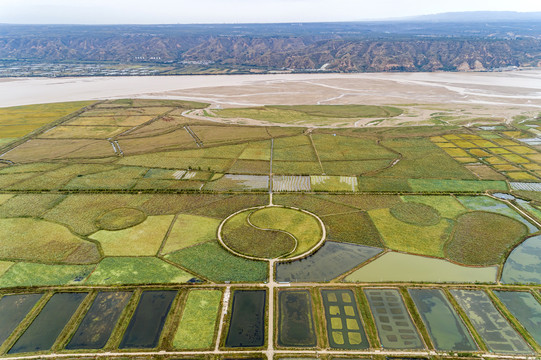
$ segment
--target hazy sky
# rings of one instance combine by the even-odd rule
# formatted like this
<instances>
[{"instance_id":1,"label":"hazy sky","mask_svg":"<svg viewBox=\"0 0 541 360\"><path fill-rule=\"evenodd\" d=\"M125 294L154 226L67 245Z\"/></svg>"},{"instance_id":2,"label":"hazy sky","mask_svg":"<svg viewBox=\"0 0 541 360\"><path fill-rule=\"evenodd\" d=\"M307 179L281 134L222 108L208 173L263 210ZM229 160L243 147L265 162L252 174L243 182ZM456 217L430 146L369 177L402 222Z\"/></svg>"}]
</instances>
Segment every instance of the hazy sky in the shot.
<instances>
[{"instance_id":1,"label":"hazy sky","mask_svg":"<svg viewBox=\"0 0 541 360\"><path fill-rule=\"evenodd\" d=\"M541 11L541 0L359 0L0 0L0 23L57 23L100 24L123 23L141 24L164 23L170 24L179 23L229 23L252 22L298 22L321 21L349 21L398 17L456 11L498 10L513 11Z\"/></svg>"}]
</instances>

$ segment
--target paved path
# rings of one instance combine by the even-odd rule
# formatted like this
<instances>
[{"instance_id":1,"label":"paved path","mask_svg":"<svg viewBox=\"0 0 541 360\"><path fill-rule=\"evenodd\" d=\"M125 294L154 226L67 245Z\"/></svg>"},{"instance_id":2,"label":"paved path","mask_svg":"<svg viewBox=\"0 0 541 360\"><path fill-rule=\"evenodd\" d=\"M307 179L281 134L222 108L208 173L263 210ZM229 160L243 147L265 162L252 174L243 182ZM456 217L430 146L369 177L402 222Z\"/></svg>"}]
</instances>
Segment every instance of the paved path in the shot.
<instances>
[{"instance_id":1,"label":"paved path","mask_svg":"<svg viewBox=\"0 0 541 360\"><path fill-rule=\"evenodd\" d=\"M223 303L222 310L219 322L217 337L214 353L217 354L221 351L220 350L219 348L221 336L223 332L223 328L224 326L225 320L229 306L229 302L231 295L231 287L227 286L224 293L223 298Z\"/></svg>"}]
</instances>

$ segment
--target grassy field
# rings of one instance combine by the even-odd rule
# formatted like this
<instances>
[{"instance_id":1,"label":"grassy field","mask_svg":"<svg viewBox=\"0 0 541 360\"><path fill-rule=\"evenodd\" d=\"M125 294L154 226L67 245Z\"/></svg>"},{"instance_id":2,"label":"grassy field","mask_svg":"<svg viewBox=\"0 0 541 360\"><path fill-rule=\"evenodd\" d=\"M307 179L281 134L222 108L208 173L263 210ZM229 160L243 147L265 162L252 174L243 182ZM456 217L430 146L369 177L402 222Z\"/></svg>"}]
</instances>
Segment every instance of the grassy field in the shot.
<instances>
[{"instance_id":1,"label":"grassy field","mask_svg":"<svg viewBox=\"0 0 541 360\"><path fill-rule=\"evenodd\" d=\"M39 138L46 139L104 139L111 138L125 131L130 129L130 127L99 126L95 125L91 126L58 126L40 135Z\"/></svg>"},{"instance_id":2,"label":"grassy field","mask_svg":"<svg viewBox=\"0 0 541 360\"><path fill-rule=\"evenodd\" d=\"M441 219L436 225L428 226L422 226L409 224L396 219L388 209L378 209L367 212L370 216L381 236L385 245L392 249L417 254L428 255L432 256L443 257L444 253L443 249L444 245L448 239L452 228L452 223L446 219Z\"/></svg>"},{"instance_id":3,"label":"grassy field","mask_svg":"<svg viewBox=\"0 0 541 360\"><path fill-rule=\"evenodd\" d=\"M345 136L341 136L333 134L320 134L316 133L312 137L316 149L321 161L356 160L389 159L394 159L398 155L377 144L375 140Z\"/></svg>"},{"instance_id":4,"label":"grassy field","mask_svg":"<svg viewBox=\"0 0 541 360\"><path fill-rule=\"evenodd\" d=\"M85 282L88 285L111 285L134 284L153 284L151 283L165 284L174 283L172 284L185 283L194 277L194 276L166 262L154 257L108 257L101 261Z\"/></svg>"},{"instance_id":5,"label":"grassy field","mask_svg":"<svg viewBox=\"0 0 541 360\"><path fill-rule=\"evenodd\" d=\"M328 232L327 237L330 240L357 244L378 247L383 247L380 235L369 216L366 212L352 212L344 214L329 215L322 218Z\"/></svg>"},{"instance_id":6,"label":"grassy field","mask_svg":"<svg viewBox=\"0 0 541 360\"><path fill-rule=\"evenodd\" d=\"M73 234L65 227L58 224L36 219L28 218L10 218L6 219L0 219L0 258L8 260L33 261L48 263L95 263L100 260L100 255L95 244L84 240Z\"/></svg>"},{"instance_id":7,"label":"grassy field","mask_svg":"<svg viewBox=\"0 0 541 360\"><path fill-rule=\"evenodd\" d=\"M252 207L266 205L268 202L268 195L254 194L246 195L238 195L220 199L219 198L215 201L189 211L192 214L211 217L222 220L228 216L240 210Z\"/></svg>"},{"instance_id":8,"label":"grassy field","mask_svg":"<svg viewBox=\"0 0 541 360\"><path fill-rule=\"evenodd\" d=\"M164 263L174 276L177 268L160 260L160 255L205 278L215 281L258 281L267 277L266 263L236 258L216 243L217 226L230 214L251 207L268 205L268 187L273 186L275 204L305 209L321 217L332 241L399 250L407 253L449 258L453 261L480 264L496 264L524 235L518 229L517 221L532 234L540 231L506 204L486 197L451 195L466 192L508 191L506 180L535 181L541 173L541 155L535 147L519 142L526 133L511 128L492 131L464 130L445 126L388 128L370 127L310 129L302 127L258 126L223 124L182 117L183 110L203 107L207 104L162 100L124 100L104 102L8 152L0 168L0 232L4 233L0 254L8 275L27 262L41 262L46 266L98 264L103 274L118 271L119 279L130 278L121 268L124 264L132 270L147 261L150 274L140 275L151 282L159 280L153 274ZM247 117L266 121L323 124L349 123L369 117L377 120L401 115L402 109L377 106L307 106L303 105L215 110L219 116ZM267 208L250 214L250 221L259 227L290 232L300 243L293 255L307 251L319 241L322 231L317 220L302 212L279 208ZM292 238L284 233L257 230L247 224L248 216L232 219L233 229L225 227L226 240L242 253L251 252L263 257L275 257L290 250ZM20 127L22 137L29 131L26 126L42 126L91 102L13 108L0 111L1 126ZM487 224L497 232L509 222L507 240L485 235L476 225ZM473 244L490 242L490 248L472 256ZM519 193L539 201L541 197L534 193ZM197 145L185 125L201 140ZM411 192L431 193L427 195L406 195ZM116 141L116 155L110 141Z\"/></svg>"},{"instance_id":9,"label":"grassy field","mask_svg":"<svg viewBox=\"0 0 541 360\"><path fill-rule=\"evenodd\" d=\"M93 233L99 230L97 221L102 215L111 210L124 207L137 208L150 199L151 195L110 194L109 194L73 194L68 196L52 209L45 214L44 218L48 220L64 224L77 234L87 235Z\"/></svg>"},{"instance_id":10,"label":"grassy field","mask_svg":"<svg viewBox=\"0 0 541 360\"><path fill-rule=\"evenodd\" d=\"M17 262L8 269L0 278L0 287L20 287L43 286L70 285L75 285L79 284L86 279L97 265L50 265L33 263Z\"/></svg>"},{"instance_id":11,"label":"grassy field","mask_svg":"<svg viewBox=\"0 0 541 360\"><path fill-rule=\"evenodd\" d=\"M176 219L161 252L163 254L174 252L181 249L199 244L216 238L216 234L220 221L212 218L186 214L179 214Z\"/></svg>"},{"instance_id":12,"label":"grassy field","mask_svg":"<svg viewBox=\"0 0 541 360\"><path fill-rule=\"evenodd\" d=\"M325 125L342 122L352 123L354 119L367 118L385 118L397 116L402 114L402 110L397 108L385 106L355 105L345 105L341 106L331 105L297 105L293 106L266 106L254 108L238 108L214 110L217 116L227 118L246 118L277 123L304 124Z\"/></svg>"},{"instance_id":13,"label":"grassy field","mask_svg":"<svg viewBox=\"0 0 541 360\"><path fill-rule=\"evenodd\" d=\"M410 179L408 182L412 190L420 192L484 192L487 190L496 190L505 191L509 189L505 181L492 181L470 180L450 180L428 179Z\"/></svg>"},{"instance_id":14,"label":"grassy field","mask_svg":"<svg viewBox=\"0 0 541 360\"><path fill-rule=\"evenodd\" d=\"M450 241L446 246L446 254L452 260L463 264L474 265L486 265L499 264L509 248L513 246L521 240L527 233L527 229L524 225L517 221L502 215L487 212L475 211L463 215L458 218L456 228Z\"/></svg>"},{"instance_id":15,"label":"grassy field","mask_svg":"<svg viewBox=\"0 0 541 360\"><path fill-rule=\"evenodd\" d=\"M440 215L438 211L432 207L428 205L419 203L409 202L411 203L404 203L393 206L390 210L391 215L397 219L403 222L414 225L423 226L432 226L438 224L440 220Z\"/></svg>"},{"instance_id":16,"label":"grassy field","mask_svg":"<svg viewBox=\"0 0 541 360\"><path fill-rule=\"evenodd\" d=\"M36 129L53 121L63 117L93 103L92 101L83 101L79 102L71 102L32 105L2 108L0 110L0 132L2 138L16 138L21 137Z\"/></svg>"},{"instance_id":17,"label":"grassy field","mask_svg":"<svg viewBox=\"0 0 541 360\"><path fill-rule=\"evenodd\" d=\"M102 215L97 221L97 223L100 229L112 231L121 230L137 225L144 221L146 218L146 214L138 209L124 208L119 208L110 211Z\"/></svg>"},{"instance_id":18,"label":"grassy field","mask_svg":"<svg viewBox=\"0 0 541 360\"><path fill-rule=\"evenodd\" d=\"M431 207L437 211L441 216L446 218L453 219L467 211L461 203L455 198L451 196L420 196L409 195L405 196L402 196L402 199L407 202L423 204L427 205Z\"/></svg>"},{"instance_id":19,"label":"grassy field","mask_svg":"<svg viewBox=\"0 0 541 360\"><path fill-rule=\"evenodd\" d=\"M93 239L99 241L106 256L153 256L157 254L174 217L171 215L163 215L161 216L153 216L149 217L143 222L128 229L113 231L101 230L90 236Z\"/></svg>"},{"instance_id":20,"label":"grassy field","mask_svg":"<svg viewBox=\"0 0 541 360\"><path fill-rule=\"evenodd\" d=\"M65 198L65 195L57 194L20 194L15 196L11 195L6 195L6 199L4 202L0 201L0 217L8 218L19 217L40 217L50 209L60 202ZM2 197L0 194L0 200Z\"/></svg>"},{"instance_id":21,"label":"grassy field","mask_svg":"<svg viewBox=\"0 0 541 360\"><path fill-rule=\"evenodd\" d=\"M184 267L185 268L213 281L252 282L261 282L267 279L268 272L267 267L267 263L260 261L255 261L249 260L235 256L221 247L216 241L211 241L199 245L183 249L167 255L166 254L165 258Z\"/></svg>"},{"instance_id":22,"label":"grassy field","mask_svg":"<svg viewBox=\"0 0 541 360\"><path fill-rule=\"evenodd\" d=\"M120 168L83 176L77 177L70 181L64 188L69 189L128 189L135 185L137 179L141 179L149 169L136 167L120 167Z\"/></svg>"},{"instance_id":23,"label":"grassy field","mask_svg":"<svg viewBox=\"0 0 541 360\"><path fill-rule=\"evenodd\" d=\"M381 144L390 148L402 154L403 158L393 167L378 174L378 177L397 178L412 178L417 179L437 177L443 179L475 179L474 175L462 166L437 146L429 140L425 138L402 138L382 141Z\"/></svg>"},{"instance_id":24,"label":"grassy field","mask_svg":"<svg viewBox=\"0 0 541 360\"><path fill-rule=\"evenodd\" d=\"M173 347L176 349L188 350L189 349L207 349L211 347L213 343L218 312L220 308L220 302L222 295L222 291L218 290L192 290L189 293L178 328L173 339Z\"/></svg>"},{"instance_id":25,"label":"grassy field","mask_svg":"<svg viewBox=\"0 0 541 360\"><path fill-rule=\"evenodd\" d=\"M311 212L319 216L322 216L336 214L350 212L356 210L351 207L321 198L318 196L303 194L282 194L275 194L273 197L273 203L290 207L297 207Z\"/></svg>"}]
</instances>

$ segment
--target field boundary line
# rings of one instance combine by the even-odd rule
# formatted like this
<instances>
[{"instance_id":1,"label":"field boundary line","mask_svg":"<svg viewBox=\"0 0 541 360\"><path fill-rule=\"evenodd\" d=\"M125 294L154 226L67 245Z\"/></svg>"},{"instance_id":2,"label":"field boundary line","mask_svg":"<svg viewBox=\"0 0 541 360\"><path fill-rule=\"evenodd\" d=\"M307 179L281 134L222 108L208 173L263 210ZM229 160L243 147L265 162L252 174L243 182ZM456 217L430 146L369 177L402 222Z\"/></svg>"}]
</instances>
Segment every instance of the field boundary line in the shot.
<instances>
[{"instance_id":1,"label":"field boundary line","mask_svg":"<svg viewBox=\"0 0 541 360\"><path fill-rule=\"evenodd\" d=\"M314 142L312 137L311 130L308 134L308 136L310 140L311 144L317 159L321 169L322 174L326 174L325 173L321 160Z\"/></svg>"},{"instance_id":2,"label":"field boundary line","mask_svg":"<svg viewBox=\"0 0 541 360\"><path fill-rule=\"evenodd\" d=\"M180 214L175 214L163 239L162 238L162 242L157 252L157 256L165 255L161 253L163 249L175 224L179 215Z\"/></svg>"},{"instance_id":3,"label":"field boundary line","mask_svg":"<svg viewBox=\"0 0 541 360\"><path fill-rule=\"evenodd\" d=\"M189 125L182 126L192 138L195 142L198 148L199 146L199 148L203 147L203 143L202 141L190 127Z\"/></svg>"},{"instance_id":4,"label":"field boundary line","mask_svg":"<svg viewBox=\"0 0 541 360\"><path fill-rule=\"evenodd\" d=\"M130 133L139 129L156 121L168 115L172 112L178 109L178 107L174 107L174 108L156 116L153 118L141 124L131 127L125 131L121 133L114 136L113 139L117 139L120 137L130 134Z\"/></svg>"}]
</instances>

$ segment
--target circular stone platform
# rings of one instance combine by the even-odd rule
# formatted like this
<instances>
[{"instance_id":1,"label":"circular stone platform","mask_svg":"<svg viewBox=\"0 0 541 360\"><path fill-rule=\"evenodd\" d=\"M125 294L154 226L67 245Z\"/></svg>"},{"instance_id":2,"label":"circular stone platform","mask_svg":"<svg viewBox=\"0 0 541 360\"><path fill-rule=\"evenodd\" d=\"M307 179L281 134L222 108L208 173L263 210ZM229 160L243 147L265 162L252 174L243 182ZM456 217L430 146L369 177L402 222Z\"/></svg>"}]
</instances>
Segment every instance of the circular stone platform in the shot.
<instances>
[{"instance_id":1,"label":"circular stone platform","mask_svg":"<svg viewBox=\"0 0 541 360\"><path fill-rule=\"evenodd\" d=\"M325 239L325 228L320 218L310 212L300 209L278 206L265 206L245 209L232 214L221 223L218 230L218 238L221 244L229 251L239 256L259 260L280 259L289 260L303 257L313 252L322 245Z\"/></svg>"}]
</instances>

